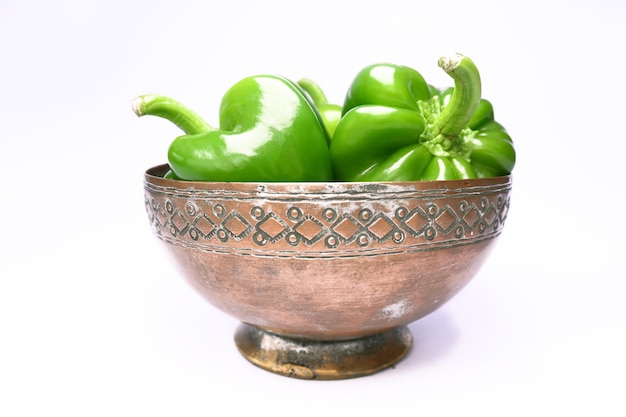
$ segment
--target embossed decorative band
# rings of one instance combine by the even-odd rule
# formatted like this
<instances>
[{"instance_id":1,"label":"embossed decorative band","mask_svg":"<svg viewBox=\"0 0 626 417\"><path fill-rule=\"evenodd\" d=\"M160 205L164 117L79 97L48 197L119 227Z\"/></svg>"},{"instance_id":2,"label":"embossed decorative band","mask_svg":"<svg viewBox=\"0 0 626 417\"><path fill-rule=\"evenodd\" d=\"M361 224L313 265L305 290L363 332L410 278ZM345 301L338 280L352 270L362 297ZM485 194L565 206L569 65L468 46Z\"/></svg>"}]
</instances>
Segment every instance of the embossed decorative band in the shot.
<instances>
[{"instance_id":1,"label":"embossed decorative band","mask_svg":"<svg viewBox=\"0 0 626 417\"><path fill-rule=\"evenodd\" d=\"M295 184L277 191L268 185L258 185L250 190L242 191L227 187L181 188L145 181L145 205L151 226L156 235L167 242L200 250L246 254L260 256L336 256L341 248L341 256L363 256L397 252L431 250L437 247L463 245L479 240L489 239L501 234L509 209L511 182L505 181L490 185L473 186L469 182L460 187L431 190L415 189L405 183L401 185L327 184L327 188L308 191L305 184Z\"/></svg>"}]
</instances>

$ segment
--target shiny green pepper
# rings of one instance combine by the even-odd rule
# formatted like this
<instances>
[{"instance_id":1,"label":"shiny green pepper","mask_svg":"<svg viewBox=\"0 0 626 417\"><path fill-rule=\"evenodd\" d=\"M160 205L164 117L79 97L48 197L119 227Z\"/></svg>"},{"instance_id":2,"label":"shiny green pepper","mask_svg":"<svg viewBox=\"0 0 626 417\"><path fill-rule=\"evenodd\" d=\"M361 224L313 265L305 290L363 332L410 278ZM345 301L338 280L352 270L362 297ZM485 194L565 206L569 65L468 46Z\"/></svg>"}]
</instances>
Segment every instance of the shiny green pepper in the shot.
<instances>
[{"instance_id":1,"label":"shiny green pepper","mask_svg":"<svg viewBox=\"0 0 626 417\"><path fill-rule=\"evenodd\" d=\"M342 181L410 181L464 179L510 175L515 163L515 152L512 140L502 125L495 121L491 102L481 98L481 80L475 64L467 57L457 54L439 59L439 66L454 79L454 88L440 91L429 85L417 71L407 67L389 64L378 64L366 67L356 76L347 93L343 108L343 116L335 131L330 149L330 154L336 179Z\"/></svg>"},{"instance_id":2,"label":"shiny green pepper","mask_svg":"<svg viewBox=\"0 0 626 417\"><path fill-rule=\"evenodd\" d=\"M243 79L228 90L222 99L219 113L220 129L214 129L195 113L175 100L161 96L140 96L133 103L133 109L137 115L153 115L162 117L174 123L187 134L174 139L169 148L168 159L171 170L167 177L184 180L203 181L307 182L312 181L331 181L333 176L328 147L328 138L321 116L298 85L284 78L270 75L260 75Z\"/></svg>"},{"instance_id":3,"label":"shiny green pepper","mask_svg":"<svg viewBox=\"0 0 626 417\"><path fill-rule=\"evenodd\" d=\"M318 84L309 79L304 78L298 81L298 85L305 91L310 99L321 115L323 123L327 131L329 141L331 140L342 115L342 106L338 104L329 103L325 94Z\"/></svg>"}]
</instances>

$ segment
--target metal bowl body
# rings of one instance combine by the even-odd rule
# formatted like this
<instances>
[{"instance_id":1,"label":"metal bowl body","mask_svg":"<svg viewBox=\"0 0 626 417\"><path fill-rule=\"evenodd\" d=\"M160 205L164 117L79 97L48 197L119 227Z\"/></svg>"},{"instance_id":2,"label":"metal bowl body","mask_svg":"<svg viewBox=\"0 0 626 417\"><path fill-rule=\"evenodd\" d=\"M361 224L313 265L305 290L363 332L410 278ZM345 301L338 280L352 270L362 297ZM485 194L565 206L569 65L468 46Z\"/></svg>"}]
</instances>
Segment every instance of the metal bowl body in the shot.
<instances>
[{"instance_id":1,"label":"metal bowl body","mask_svg":"<svg viewBox=\"0 0 626 417\"><path fill-rule=\"evenodd\" d=\"M335 341L366 337L406 325L436 310L463 288L477 273L503 229L509 208L511 185L511 176L485 179L402 183L242 183L190 182L163 179L167 165L149 169L145 174L145 205L153 232L166 245L186 279L213 305L242 322L277 334L304 340Z\"/></svg>"}]
</instances>

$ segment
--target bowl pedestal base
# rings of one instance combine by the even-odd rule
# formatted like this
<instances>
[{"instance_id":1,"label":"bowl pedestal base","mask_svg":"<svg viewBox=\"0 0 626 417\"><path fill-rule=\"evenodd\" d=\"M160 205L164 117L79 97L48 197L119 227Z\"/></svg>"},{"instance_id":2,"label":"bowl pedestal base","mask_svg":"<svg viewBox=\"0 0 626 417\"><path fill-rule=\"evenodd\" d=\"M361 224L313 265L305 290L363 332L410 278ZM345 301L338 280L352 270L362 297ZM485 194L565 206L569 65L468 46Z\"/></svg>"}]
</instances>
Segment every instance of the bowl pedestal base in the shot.
<instances>
[{"instance_id":1,"label":"bowl pedestal base","mask_svg":"<svg viewBox=\"0 0 626 417\"><path fill-rule=\"evenodd\" d=\"M412 346L413 338L408 328L404 326L366 337L351 340L329 341L320 341L296 339L269 332L255 326L241 324L237 329L235 335L235 343L241 354L251 363L265 370L281 375L301 379L336 380L366 376L393 366L406 356Z\"/></svg>"}]
</instances>

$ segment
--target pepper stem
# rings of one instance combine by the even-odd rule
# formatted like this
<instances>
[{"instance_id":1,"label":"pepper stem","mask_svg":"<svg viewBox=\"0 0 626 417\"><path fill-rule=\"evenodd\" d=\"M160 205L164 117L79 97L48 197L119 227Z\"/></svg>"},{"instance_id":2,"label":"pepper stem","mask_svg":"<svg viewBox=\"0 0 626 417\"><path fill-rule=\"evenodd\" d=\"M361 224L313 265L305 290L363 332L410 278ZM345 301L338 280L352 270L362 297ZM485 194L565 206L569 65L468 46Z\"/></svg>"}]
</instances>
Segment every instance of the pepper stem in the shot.
<instances>
[{"instance_id":1,"label":"pepper stem","mask_svg":"<svg viewBox=\"0 0 626 417\"><path fill-rule=\"evenodd\" d=\"M314 105L318 108L323 105L328 104L327 98L322 89L314 81L305 78L300 80L296 83L307 93L313 102Z\"/></svg>"},{"instance_id":2,"label":"pepper stem","mask_svg":"<svg viewBox=\"0 0 626 417\"><path fill-rule=\"evenodd\" d=\"M133 100L132 105L132 109L137 116L151 115L161 117L172 122L186 133L191 135L202 133L213 129L200 116L179 102L168 97L156 95L142 95Z\"/></svg>"},{"instance_id":3,"label":"pepper stem","mask_svg":"<svg viewBox=\"0 0 626 417\"><path fill-rule=\"evenodd\" d=\"M474 63L467 57L459 53L440 58L438 64L444 71L454 79L455 86L449 102L443 109L434 122L435 132L436 136L440 135L450 138L456 137L468 124L476 110L481 98L481 82L478 70Z\"/></svg>"}]
</instances>

